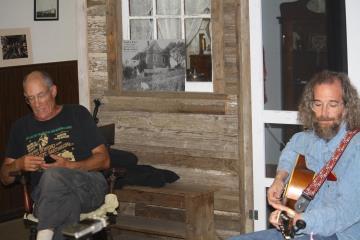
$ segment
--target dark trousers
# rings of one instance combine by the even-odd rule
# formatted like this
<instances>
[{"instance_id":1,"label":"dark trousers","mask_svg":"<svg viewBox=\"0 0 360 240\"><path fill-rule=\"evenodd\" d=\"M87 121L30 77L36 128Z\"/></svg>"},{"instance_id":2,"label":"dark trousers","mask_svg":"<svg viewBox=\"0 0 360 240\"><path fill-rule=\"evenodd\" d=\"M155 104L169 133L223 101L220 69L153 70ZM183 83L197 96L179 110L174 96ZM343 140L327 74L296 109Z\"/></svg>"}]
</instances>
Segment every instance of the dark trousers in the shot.
<instances>
[{"instance_id":1,"label":"dark trousers","mask_svg":"<svg viewBox=\"0 0 360 240\"><path fill-rule=\"evenodd\" d=\"M73 224L79 221L80 213L84 213L92 211L99 207L104 201L105 194L107 193L107 182L101 173L97 172L89 172L63 168L54 168L45 170L40 179L39 183L33 192L32 197L35 203L34 215L39 219L37 230L50 229L54 229L54 240L64 239L61 233L63 227L70 224Z\"/></svg>"}]
</instances>

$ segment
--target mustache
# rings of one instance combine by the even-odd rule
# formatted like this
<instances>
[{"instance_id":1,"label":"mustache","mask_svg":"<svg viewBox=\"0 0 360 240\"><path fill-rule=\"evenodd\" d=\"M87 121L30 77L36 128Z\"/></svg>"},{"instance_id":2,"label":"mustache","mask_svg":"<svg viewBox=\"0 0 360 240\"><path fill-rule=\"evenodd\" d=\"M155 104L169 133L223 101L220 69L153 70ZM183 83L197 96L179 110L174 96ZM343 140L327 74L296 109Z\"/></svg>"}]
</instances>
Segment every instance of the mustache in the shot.
<instances>
[{"instance_id":1,"label":"mustache","mask_svg":"<svg viewBox=\"0 0 360 240\"><path fill-rule=\"evenodd\" d=\"M333 118L332 118L320 116L321 117L316 118L316 121L333 121L337 119Z\"/></svg>"}]
</instances>

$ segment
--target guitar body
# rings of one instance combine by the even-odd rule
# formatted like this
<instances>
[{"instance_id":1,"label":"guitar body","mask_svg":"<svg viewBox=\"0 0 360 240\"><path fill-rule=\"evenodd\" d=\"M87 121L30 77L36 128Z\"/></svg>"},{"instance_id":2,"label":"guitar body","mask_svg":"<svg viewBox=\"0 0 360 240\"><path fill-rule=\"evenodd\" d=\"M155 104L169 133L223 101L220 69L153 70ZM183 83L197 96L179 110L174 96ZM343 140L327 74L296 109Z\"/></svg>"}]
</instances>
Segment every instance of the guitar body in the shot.
<instances>
[{"instance_id":1,"label":"guitar body","mask_svg":"<svg viewBox=\"0 0 360 240\"><path fill-rule=\"evenodd\" d=\"M283 204L288 207L294 210L294 206L296 202L301 195L303 191L311 182L314 177L315 173L307 168L306 166L305 157L302 155L298 155L296 162L296 164L291 174L290 179L285 189L283 196Z\"/></svg>"},{"instance_id":2,"label":"guitar body","mask_svg":"<svg viewBox=\"0 0 360 240\"><path fill-rule=\"evenodd\" d=\"M283 205L295 210L295 204L298 199L301 195L303 191L311 182L315 175L313 171L307 169L304 155L298 155L295 166L291 174L290 179L287 185L283 194ZM280 217L281 224L280 226L280 230L283 236L286 240L294 238L296 232L293 226L293 219L287 216L285 212L281 212Z\"/></svg>"}]
</instances>

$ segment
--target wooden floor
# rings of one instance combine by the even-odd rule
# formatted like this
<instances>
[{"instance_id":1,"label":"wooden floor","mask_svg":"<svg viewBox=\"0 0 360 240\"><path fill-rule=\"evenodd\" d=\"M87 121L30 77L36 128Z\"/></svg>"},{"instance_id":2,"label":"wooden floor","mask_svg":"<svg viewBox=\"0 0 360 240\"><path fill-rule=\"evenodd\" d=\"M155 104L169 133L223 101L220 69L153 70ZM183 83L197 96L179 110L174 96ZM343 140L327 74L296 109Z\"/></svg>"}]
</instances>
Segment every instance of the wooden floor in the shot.
<instances>
[{"instance_id":1,"label":"wooden floor","mask_svg":"<svg viewBox=\"0 0 360 240\"><path fill-rule=\"evenodd\" d=\"M29 238L29 230L25 228L22 217L21 219L17 219L1 223L0 224L0 239L9 240L25 240ZM113 239L116 240L125 240L123 239L130 240L180 240L177 238L166 237L160 236L152 236L134 232L130 231L121 231L114 229L113 231L112 229L113 235Z\"/></svg>"},{"instance_id":2,"label":"wooden floor","mask_svg":"<svg viewBox=\"0 0 360 240\"><path fill-rule=\"evenodd\" d=\"M29 235L28 234L29 232L25 227L23 223L23 219L21 218L22 219L17 219L1 223L0 224L0 238L5 240L19 240L28 239Z\"/></svg>"},{"instance_id":3,"label":"wooden floor","mask_svg":"<svg viewBox=\"0 0 360 240\"><path fill-rule=\"evenodd\" d=\"M0 239L9 240L25 240L29 238L29 230L25 228L23 223L23 219L17 219L1 223L0 224ZM113 240L125 240L123 239L130 240L179 240L179 238L174 237L157 236L153 236L132 231L126 231L122 230L112 229Z\"/></svg>"},{"instance_id":4,"label":"wooden floor","mask_svg":"<svg viewBox=\"0 0 360 240\"><path fill-rule=\"evenodd\" d=\"M180 240L179 238L175 238L163 236L158 236L145 234L137 232L113 229L112 232L113 240L155 240Z\"/></svg>"}]
</instances>

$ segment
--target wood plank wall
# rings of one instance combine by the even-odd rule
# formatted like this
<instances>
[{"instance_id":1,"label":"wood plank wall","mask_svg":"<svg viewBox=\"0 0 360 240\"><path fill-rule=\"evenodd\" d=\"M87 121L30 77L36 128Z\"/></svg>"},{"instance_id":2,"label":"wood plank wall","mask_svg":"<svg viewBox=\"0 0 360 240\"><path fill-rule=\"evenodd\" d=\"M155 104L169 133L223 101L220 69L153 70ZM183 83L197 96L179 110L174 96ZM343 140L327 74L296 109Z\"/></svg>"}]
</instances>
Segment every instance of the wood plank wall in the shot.
<instances>
[{"instance_id":1,"label":"wood plank wall","mask_svg":"<svg viewBox=\"0 0 360 240\"><path fill-rule=\"evenodd\" d=\"M103 103L99 112L100 124L111 123L116 123L116 142L115 147L134 152L139 158L141 164L147 164L172 170L179 174L182 182L200 184L219 189L215 195L215 214L217 235L222 239L239 232L239 224L241 217L247 217L239 211L239 180L238 173L239 157L238 114L237 97L239 76L237 51L236 28L237 0L224 0L220 9L222 12L217 15L222 17L221 21L223 25L223 51L217 54L223 61L223 78L224 94L187 94L178 96L173 94L144 94L140 96L129 93L116 93L109 91L108 85L106 33L106 0L87 0L88 28L89 77L91 100L100 97ZM138 213L146 214L139 206ZM160 212L157 208L157 214L161 216ZM147 208L147 212L153 211Z\"/></svg>"}]
</instances>

